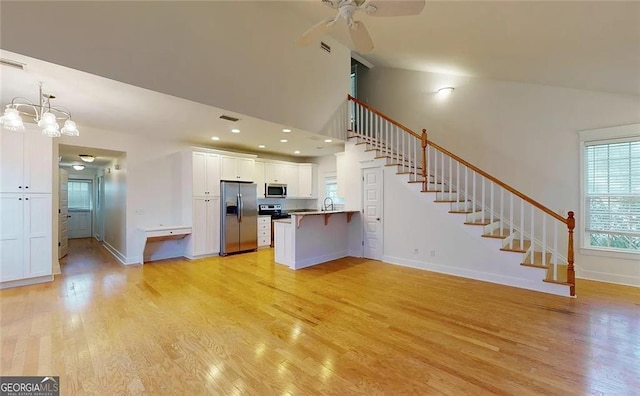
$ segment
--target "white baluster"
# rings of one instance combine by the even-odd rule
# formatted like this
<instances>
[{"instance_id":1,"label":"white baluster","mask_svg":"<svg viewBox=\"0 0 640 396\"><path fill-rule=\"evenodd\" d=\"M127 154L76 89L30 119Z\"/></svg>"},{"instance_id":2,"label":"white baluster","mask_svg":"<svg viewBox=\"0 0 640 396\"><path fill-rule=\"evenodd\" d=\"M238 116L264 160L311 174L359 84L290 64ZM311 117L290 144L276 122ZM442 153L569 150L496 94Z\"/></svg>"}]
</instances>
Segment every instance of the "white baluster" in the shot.
<instances>
[{"instance_id":1,"label":"white baluster","mask_svg":"<svg viewBox=\"0 0 640 396\"><path fill-rule=\"evenodd\" d=\"M493 224L494 220L494 183L490 181L490 224Z\"/></svg>"},{"instance_id":2,"label":"white baluster","mask_svg":"<svg viewBox=\"0 0 640 396\"><path fill-rule=\"evenodd\" d=\"M557 230L558 226L558 222L554 220L553 241L553 264L554 268L553 275L553 280L557 280L558 279L557 275L558 259L557 248L558 234Z\"/></svg>"},{"instance_id":3,"label":"white baluster","mask_svg":"<svg viewBox=\"0 0 640 396\"><path fill-rule=\"evenodd\" d=\"M486 216L485 212L486 208L485 195L486 197L485 184L485 180L484 176L481 176L481 184L482 182L481 189L481 199L482 201L481 206L482 220L484 223Z\"/></svg>"},{"instance_id":4,"label":"white baluster","mask_svg":"<svg viewBox=\"0 0 640 396\"><path fill-rule=\"evenodd\" d=\"M547 221L547 216L543 211L542 213L542 264L546 266L547 262L546 261L546 252L547 248L546 247L547 239L546 235L547 231L547 227L546 225Z\"/></svg>"},{"instance_id":5,"label":"white baluster","mask_svg":"<svg viewBox=\"0 0 640 396\"><path fill-rule=\"evenodd\" d=\"M513 198L514 198L512 193L510 193L510 214L509 218L510 230L510 239L509 246L511 250L513 247L513 243L514 223L513 217L514 211L514 203Z\"/></svg>"},{"instance_id":6,"label":"white baluster","mask_svg":"<svg viewBox=\"0 0 640 396\"><path fill-rule=\"evenodd\" d=\"M534 230L535 214L535 210L534 212L535 207L533 205L529 205L530 207L530 220L531 224L530 228L531 248L530 263L532 264L534 263L535 245L535 240L534 236L535 236Z\"/></svg>"},{"instance_id":7,"label":"white baluster","mask_svg":"<svg viewBox=\"0 0 640 396\"><path fill-rule=\"evenodd\" d=\"M521 204L520 207L520 220L519 227L520 233L519 231L520 237L520 247L523 251L524 249L524 200L520 199Z\"/></svg>"}]
</instances>

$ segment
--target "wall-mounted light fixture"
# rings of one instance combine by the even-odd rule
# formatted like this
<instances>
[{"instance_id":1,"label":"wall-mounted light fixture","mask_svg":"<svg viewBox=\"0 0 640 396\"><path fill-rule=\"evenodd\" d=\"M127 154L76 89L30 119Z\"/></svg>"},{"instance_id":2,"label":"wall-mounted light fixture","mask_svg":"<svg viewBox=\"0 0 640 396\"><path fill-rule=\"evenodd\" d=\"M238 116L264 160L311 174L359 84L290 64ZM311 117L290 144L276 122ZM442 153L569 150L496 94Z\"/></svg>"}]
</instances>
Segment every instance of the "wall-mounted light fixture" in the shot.
<instances>
[{"instance_id":1,"label":"wall-mounted light fixture","mask_svg":"<svg viewBox=\"0 0 640 396\"><path fill-rule=\"evenodd\" d=\"M453 92L454 88L455 87L447 86L449 87L444 87L440 88L437 90L437 94L441 96L447 96Z\"/></svg>"}]
</instances>

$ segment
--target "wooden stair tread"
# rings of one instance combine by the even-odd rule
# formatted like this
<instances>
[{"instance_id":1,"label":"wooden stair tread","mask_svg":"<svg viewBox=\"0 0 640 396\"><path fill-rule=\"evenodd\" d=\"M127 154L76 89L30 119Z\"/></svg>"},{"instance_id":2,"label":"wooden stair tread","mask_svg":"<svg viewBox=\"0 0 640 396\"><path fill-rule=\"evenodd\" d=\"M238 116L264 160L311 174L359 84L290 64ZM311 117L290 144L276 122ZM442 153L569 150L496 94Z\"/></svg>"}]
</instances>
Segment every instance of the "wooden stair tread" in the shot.
<instances>
[{"instance_id":1,"label":"wooden stair tread","mask_svg":"<svg viewBox=\"0 0 640 396\"><path fill-rule=\"evenodd\" d=\"M489 218L479 218L481 219L477 219L463 223L466 225L483 226L484 226L488 225L492 223L491 219ZM500 221L496 218L492 220L494 221L493 222Z\"/></svg>"},{"instance_id":2,"label":"wooden stair tread","mask_svg":"<svg viewBox=\"0 0 640 396\"><path fill-rule=\"evenodd\" d=\"M459 203L470 202L466 200L459 200L451 199L439 200L437 199L433 201L439 203Z\"/></svg>"},{"instance_id":3,"label":"wooden stair tread","mask_svg":"<svg viewBox=\"0 0 640 396\"><path fill-rule=\"evenodd\" d=\"M520 246L520 239L516 239L512 242L511 246L507 245L500 249L502 251L517 252L524 253L528 250L531 245L531 241L528 240L524 240L522 246Z\"/></svg>"},{"instance_id":4,"label":"wooden stair tread","mask_svg":"<svg viewBox=\"0 0 640 396\"><path fill-rule=\"evenodd\" d=\"M560 262L557 266L557 280L553 280L553 273L555 264L549 264L546 275L544 281L551 283L563 284L564 285L571 285L567 281L567 264L562 264Z\"/></svg>"},{"instance_id":5,"label":"wooden stair tread","mask_svg":"<svg viewBox=\"0 0 640 396\"><path fill-rule=\"evenodd\" d=\"M498 238L503 239L507 238L510 234L510 229L506 228L502 229L498 228L482 235L482 237L491 238Z\"/></svg>"}]
</instances>

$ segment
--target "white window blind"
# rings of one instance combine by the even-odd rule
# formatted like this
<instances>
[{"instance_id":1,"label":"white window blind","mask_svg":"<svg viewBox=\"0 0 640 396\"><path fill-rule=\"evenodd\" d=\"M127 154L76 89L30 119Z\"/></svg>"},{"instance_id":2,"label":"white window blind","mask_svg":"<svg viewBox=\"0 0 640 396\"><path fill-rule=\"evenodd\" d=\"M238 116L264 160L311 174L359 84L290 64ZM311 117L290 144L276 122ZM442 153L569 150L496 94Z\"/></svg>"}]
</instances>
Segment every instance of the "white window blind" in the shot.
<instances>
[{"instance_id":1,"label":"white window blind","mask_svg":"<svg viewBox=\"0 0 640 396\"><path fill-rule=\"evenodd\" d=\"M74 180L68 182L68 209L73 210L91 210L91 181L87 180Z\"/></svg>"},{"instance_id":2,"label":"white window blind","mask_svg":"<svg viewBox=\"0 0 640 396\"><path fill-rule=\"evenodd\" d=\"M586 215L585 230L587 237L589 247L640 252L640 138L630 141L601 143L595 142L589 142L585 144L585 201Z\"/></svg>"}]
</instances>

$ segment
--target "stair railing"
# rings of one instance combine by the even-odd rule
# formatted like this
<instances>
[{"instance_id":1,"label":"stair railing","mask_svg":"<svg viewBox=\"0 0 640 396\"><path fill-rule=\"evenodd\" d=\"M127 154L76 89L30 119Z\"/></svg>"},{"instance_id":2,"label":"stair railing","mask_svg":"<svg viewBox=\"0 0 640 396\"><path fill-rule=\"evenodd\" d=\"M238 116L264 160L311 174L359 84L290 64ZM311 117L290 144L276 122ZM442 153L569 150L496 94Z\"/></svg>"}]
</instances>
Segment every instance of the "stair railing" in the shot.
<instances>
[{"instance_id":1,"label":"stair railing","mask_svg":"<svg viewBox=\"0 0 640 396\"><path fill-rule=\"evenodd\" d=\"M468 224L485 225L485 234L497 236L508 236L503 250L529 253L522 264L548 268L546 281L569 284L571 296L575 295L574 249L573 232L575 225L574 212L569 212L565 218L533 199L428 139L426 130L418 134L365 103L349 95L348 99L350 112L350 131L370 147L378 152L378 157L387 158L388 162L398 165L398 173L408 174L411 182L421 182L423 191L435 191L452 203L452 211L469 214ZM559 273L561 262L567 260L566 278ZM559 224L567 226L568 234L559 235ZM560 246L567 246L566 256L560 253Z\"/></svg>"}]
</instances>

